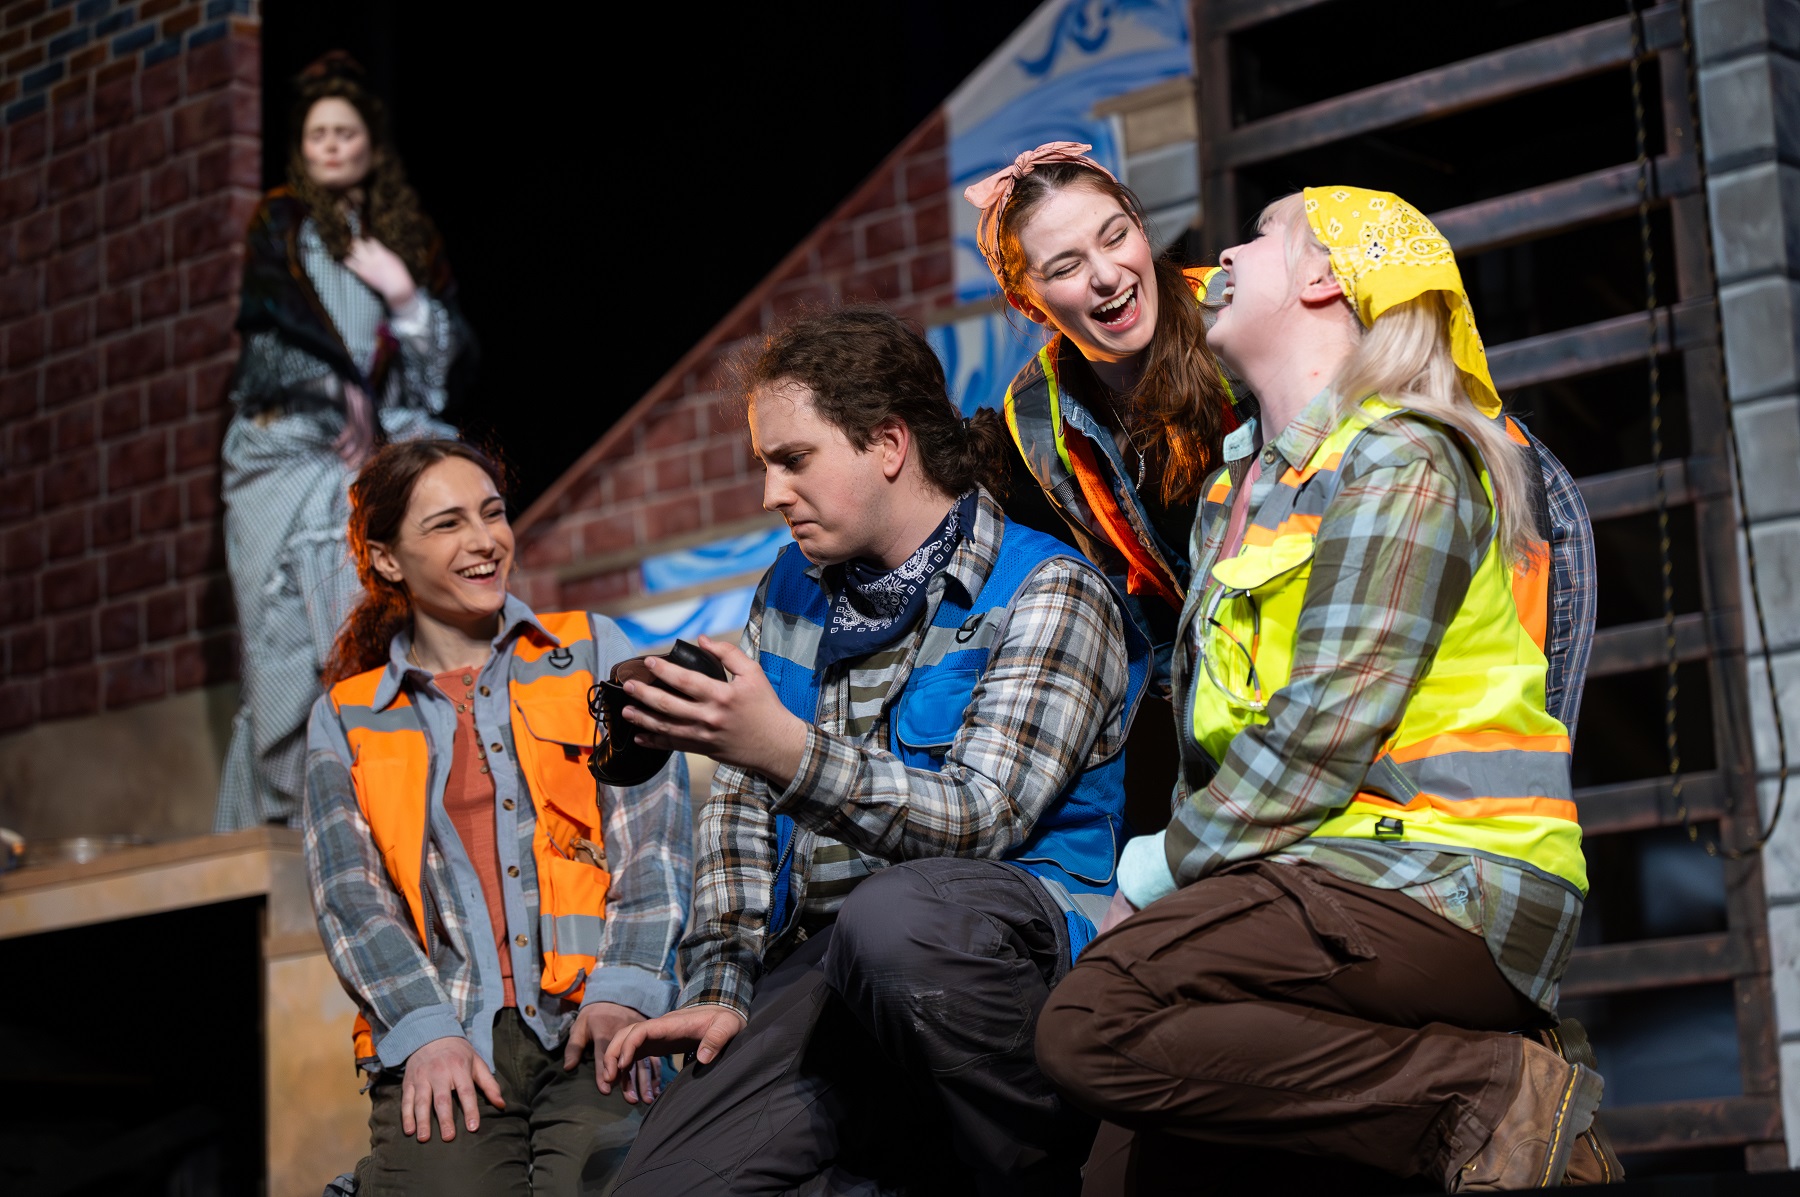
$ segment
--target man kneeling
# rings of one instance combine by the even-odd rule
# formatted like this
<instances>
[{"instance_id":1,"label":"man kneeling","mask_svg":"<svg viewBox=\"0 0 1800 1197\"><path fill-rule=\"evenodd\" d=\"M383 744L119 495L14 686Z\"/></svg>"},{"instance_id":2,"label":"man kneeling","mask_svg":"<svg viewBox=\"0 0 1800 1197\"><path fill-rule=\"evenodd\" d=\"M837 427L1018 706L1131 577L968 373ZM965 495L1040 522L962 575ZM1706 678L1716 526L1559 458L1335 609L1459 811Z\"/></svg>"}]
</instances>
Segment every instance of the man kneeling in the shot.
<instances>
[{"instance_id":1,"label":"man kneeling","mask_svg":"<svg viewBox=\"0 0 1800 1197\"><path fill-rule=\"evenodd\" d=\"M1144 683L1146 657L1101 575L1055 540L1007 520L977 478L1006 461L1005 431L989 413L965 424L947 398L942 369L925 340L883 309L853 308L797 323L773 337L745 373L752 441L765 470L764 506L786 518L795 539L762 579L740 648L702 638L733 676L721 683L657 660L651 668L677 694L631 683L639 743L708 754L722 764L698 827L696 912L681 950L686 980L678 1009L615 1038L601 1068L608 1080L647 1055L690 1051L694 1061L657 1101L628 1162L619 1194L879 1190L901 1182L939 1191L1072 1192L1094 1126L1058 1098L1035 1064L1032 1038L1038 1012L1107 907L1122 824L1123 742Z\"/></svg>"}]
</instances>

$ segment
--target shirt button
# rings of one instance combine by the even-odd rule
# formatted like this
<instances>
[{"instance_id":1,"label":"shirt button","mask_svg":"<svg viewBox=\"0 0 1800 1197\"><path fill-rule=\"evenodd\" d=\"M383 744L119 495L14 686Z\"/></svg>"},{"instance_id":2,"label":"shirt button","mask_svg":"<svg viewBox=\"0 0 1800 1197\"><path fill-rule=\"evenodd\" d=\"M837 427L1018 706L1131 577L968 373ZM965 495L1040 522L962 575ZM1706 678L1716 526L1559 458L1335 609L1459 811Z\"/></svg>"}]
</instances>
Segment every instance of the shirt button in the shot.
<instances>
[{"instance_id":1,"label":"shirt button","mask_svg":"<svg viewBox=\"0 0 1800 1197\"><path fill-rule=\"evenodd\" d=\"M465 713L467 710L467 706L463 703L456 703L456 708L459 713Z\"/></svg>"},{"instance_id":2,"label":"shirt button","mask_svg":"<svg viewBox=\"0 0 1800 1197\"><path fill-rule=\"evenodd\" d=\"M1276 456L1276 451L1272 447L1264 450L1262 457L1265 464L1273 464Z\"/></svg>"},{"instance_id":3,"label":"shirt button","mask_svg":"<svg viewBox=\"0 0 1800 1197\"><path fill-rule=\"evenodd\" d=\"M485 763L479 767L479 772L482 776L491 774L489 768Z\"/></svg>"},{"instance_id":4,"label":"shirt button","mask_svg":"<svg viewBox=\"0 0 1800 1197\"><path fill-rule=\"evenodd\" d=\"M509 877L517 878L520 874L520 869L516 866L508 866L507 873Z\"/></svg>"},{"instance_id":5,"label":"shirt button","mask_svg":"<svg viewBox=\"0 0 1800 1197\"><path fill-rule=\"evenodd\" d=\"M501 743L496 741L490 745L490 750L496 754L503 753L503 747Z\"/></svg>"},{"instance_id":6,"label":"shirt button","mask_svg":"<svg viewBox=\"0 0 1800 1197\"><path fill-rule=\"evenodd\" d=\"M521 933L515 937L515 942L517 946L522 947L528 946L528 935Z\"/></svg>"},{"instance_id":7,"label":"shirt button","mask_svg":"<svg viewBox=\"0 0 1800 1197\"><path fill-rule=\"evenodd\" d=\"M509 798L502 801L503 809L510 811L515 808L515 801Z\"/></svg>"},{"instance_id":8,"label":"shirt button","mask_svg":"<svg viewBox=\"0 0 1800 1197\"><path fill-rule=\"evenodd\" d=\"M479 693L484 697L490 696L491 692L489 686L484 685L479 688Z\"/></svg>"},{"instance_id":9,"label":"shirt button","mask_svg":"<svg viewBox=\"0 0 1800 1197\"><path fill-rule=\"evenodd\" d=\"M474 682L473 675L465 673L461 680L464 685L472 685Z\"/></svg>"},{"instance_id":10,"label":"shirt button","mask_svg":"<svg viewBox=\"0 0 1800 1197\"><path fill-rule=\"evenodd\" d=\"M526 1017L535 1017L536 1013L535 1006L527 1004L524 1008L524 1013Z\"/></svg>"}]
</instances>

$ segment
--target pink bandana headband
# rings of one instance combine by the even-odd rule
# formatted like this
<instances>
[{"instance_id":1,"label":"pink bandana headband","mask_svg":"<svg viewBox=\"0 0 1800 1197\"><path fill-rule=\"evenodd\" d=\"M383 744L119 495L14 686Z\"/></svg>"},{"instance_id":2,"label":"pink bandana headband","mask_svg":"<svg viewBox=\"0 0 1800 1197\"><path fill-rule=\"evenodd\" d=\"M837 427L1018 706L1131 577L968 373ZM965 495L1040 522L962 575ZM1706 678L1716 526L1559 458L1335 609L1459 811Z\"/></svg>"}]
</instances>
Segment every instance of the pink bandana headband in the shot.
<instances>
[{"instance_id":1,"label":"pink bandana headband","mask_svg":"<svg viewBox=\"0 0 1800 1197\"><path fill-rule=\"evenodd\" d=\"M963 190L964 198L981 211L977 227L977 243L997 280L1002 277L1003 267L999 245L1000 218L1018 182L1040 165L1065 162L1078 164L1098 172L1116 183L1117 179L1106 167L1086 154L1093 147L1086 143L1064 141L1047 143L1018 155L1012 163Z\"/></svg>"}]
</instances>

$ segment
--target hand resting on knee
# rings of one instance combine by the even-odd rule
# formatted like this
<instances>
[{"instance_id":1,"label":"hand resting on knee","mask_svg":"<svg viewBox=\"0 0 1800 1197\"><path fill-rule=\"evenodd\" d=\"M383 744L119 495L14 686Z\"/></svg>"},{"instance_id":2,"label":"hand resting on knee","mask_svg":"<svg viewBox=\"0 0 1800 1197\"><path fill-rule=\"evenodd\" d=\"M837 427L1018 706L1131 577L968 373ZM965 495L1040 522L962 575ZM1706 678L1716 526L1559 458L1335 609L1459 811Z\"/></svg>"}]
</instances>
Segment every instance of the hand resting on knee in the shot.
<instances>
[{"instance_id":1,"label":"hand resting on knee","mask_svg":"<svg viewBox=\"0 0 1800 1197\"><path fill-rule=\"evenodd\" d=\"M677 1010L655 1019L634 1023L615 1035L597 1060L601 1092L610 1093L612 1084L628 1069L644 1059L680 1052L691 1053L699 1064L711 1063L723 1049L747 1024L742 1016L723 1006L701 1005ZM633 1100L629 1087L626 1092L627 1101Z\"/></svg>"},{"instance_id":2,"label":"hand resting on knee","mask_svg":"<svg viewBox=\"0 0 1800 1197\"><path fill-rule=\"evenodd\" d=\"M505 1108L505 1102L491 1071L465 1038L448 1036L427 1042L408 1057L402 1079L402 1130L422 1143L429 1141L431 1113L436 1109L442 1141L452 1141L456 1134L452 1112L452 1094L461 1103L468 1132L476 1132L480 1122L476 1096L477 1088L495 1107Z\"/></svg>"}]
</instances>

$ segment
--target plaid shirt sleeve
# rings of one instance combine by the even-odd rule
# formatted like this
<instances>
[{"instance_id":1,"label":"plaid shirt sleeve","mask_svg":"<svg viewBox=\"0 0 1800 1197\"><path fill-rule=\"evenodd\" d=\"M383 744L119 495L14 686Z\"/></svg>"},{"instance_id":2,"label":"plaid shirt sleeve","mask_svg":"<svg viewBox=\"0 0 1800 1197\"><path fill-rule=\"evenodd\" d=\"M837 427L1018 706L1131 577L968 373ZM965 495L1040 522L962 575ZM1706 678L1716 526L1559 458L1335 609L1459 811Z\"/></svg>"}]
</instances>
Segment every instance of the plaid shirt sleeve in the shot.
<instances>
[{"instance_id":1,"label":"plaid shirt sleeve","mask_svg":"<svg viewBox=\"0 0 1800 1197\"><path fill-rule=\"evenodd\" d=\"M1091 568L1065 559L1043 563L1021 588L940 772L909 768L891 753L812 727L797 776L773 806L815 832L890 861L947 856L997 857L1024 840L1041 814L1081 769L1112 757L1122 746L1128 685L1122 616L1103 579Z\"/></svg>"},{"instance_id":2,"label":"plaid shirt sleeve","mask_svg":"<svg viewBox=\"0 0 1800 1197\"><path fill-rule=\"evenodd\" d=\"M628 1006L651 1018L669 1011L676 997L675 954L686 923L693 881L692 822L686 756L676 752L668 765L646 784L632 788L600 787L604 842L611 875L598 959L584 991L583 1006L604 1000ZM634 655L623 634L610 620L595 616L591 623L602 663L622 660Z\"/></svg>"},{"instance_id":3,"label":"plaid shirt sleeve","mask_svg":"<svg viewBox=\"0 0 1800 1197\"><path fill-rule=\"evenodd\" d=\"M1525 429L1540 458L1551 525L1552 585L1547 651L1546 710L1566 726L1572 741L1575 735L1596 622L1596 572L1594 542L1590 518L1575 480L1556 457Z\"/></svg>"},{"instance_id":4,"label":"plaid shirt sleeve","mask_svg":"<svg viewBox=\"0 0 1800 1197\"><path fill-rule=\"evenodd\" d=\"M1423 421L1401 417L1381 422L1363 435L1343 464L1343 486L1323 516L1299 623L1290 683L1270 698L1267 720L1236 735L1210 785L1180 806L1163 842L1175 882L1187 885L1234 861L1266 857L1302 839L1333 810L1349 802L1427 668L1463 599L1485 543L1490 510L1476 475L1446 433Z\"/></svg>"},{"instance_id":5,"label":"plaid shirt sleeve","mask_svg":"<svg viewBox=\"0 0 1800 1197\"><path fill-rule=\"evenodd\" d=\"M341 983L369 1020L382 1065L397 1067L418 1047L436 1038L464 1035L455 1003L440 981L401 897L395 892L353 790L349 767L351 752L329 697L321 697L312 709L308 737L307 787L302 809L302 826L307 874L320 934Z\"/></svg>"},{"instance_id":6,"label":"plaid shirt sleeve","mask_svg":"<svg viewBox=\"0 0 1800 1197\"><path fill-rule=\"evenodd\" d=\"M701 812L695 834L696 871L692 922L680 949L685 984L677 1001L681 1007L706 1004L726 1006L747 1019L754 985L760 971L760 954L767 927L774 884L776 834L764 783L739 767L720 764L715 774L710 795ZM753 659L757 658L768 580L766 574L754 598L740 647Z\"/></svg>"}]
</instances>

